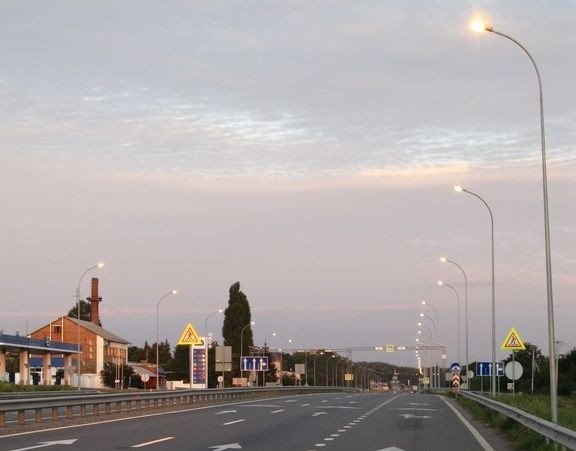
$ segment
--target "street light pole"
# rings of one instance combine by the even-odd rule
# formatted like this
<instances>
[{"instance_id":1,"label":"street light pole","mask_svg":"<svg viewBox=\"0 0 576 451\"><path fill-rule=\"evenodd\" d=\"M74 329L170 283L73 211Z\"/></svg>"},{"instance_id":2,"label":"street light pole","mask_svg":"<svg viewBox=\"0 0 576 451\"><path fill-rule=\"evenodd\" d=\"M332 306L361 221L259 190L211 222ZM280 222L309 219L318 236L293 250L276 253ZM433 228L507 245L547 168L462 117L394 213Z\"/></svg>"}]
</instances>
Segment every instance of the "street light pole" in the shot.
<instances>
[{"instance_id":1,"label":"street light pole","mask_svg":"<svg viewBox=\"0 0 576 451\"><path fill-rule=\"evenodd\" d=\"M479 21L473 21L472 28L476 31L487 31L503 37L511 41L523 50L530 60L535 70L537 78L539 91L540 135L541 147L542 169L543 199L544 221L545 260L546 266L547 304L548 336L548 342L550 361L550 389L551 411L551 419L553 423L557 423L557 382L555 377L556 369L556 363L554 358L555 352L555 335L552 276L549 213L546 146L545 139L543 91L542 81L538 67L534 59L527 49L517 40L484 24Z\"/></svg>"},{"instance_id":2,"label":"street light pole","mask_svg":"<svg viewBox=\"0 0 576 451\"><path fill-rule=\"evenodd\" d=\"M156 311L156 390L160 390L159 369L159 309L161 301L165 298L170 295L174 295L178 293L177 290L173 290L163 295L157 302Z\"/></svg>"},{"instance_id":3,"label":"street light pole","mask_svg":"<svg viewBox=\"0 0 576 451\"><path fill-rule=\"evenodd\" d=\"M223 309L219 309L219 310L211 312L206 318L205 321L204 336L207 341L208 335L208 330L207 332L208 326L208 322L209 318L215 314L223 313Z\"/></svg>"},{"instance_id":4,"label":"street light pole","mask_svg":"<svg viewBox=\"0 0 576 451\"><path fill-rule=\"evenodd\" d=\"M247 328L256 324L254 323L256 322L252 321L246 325L242 328L240 336L241 340L240 353L240 360L242 359L243 349L243 334L246 328ZM241 378L243 378L242 361L240 361L241 374Z\"/></svg>"},{"instance_id":5,"label":"street light pole","mask_svg":"<svg viewBox=\"0 0 576 451\"><path fill-rule=\"evenodd\" d=\"M465 371L467 388L469 389L468 380L469 354L469 345L468 322L468 280L467 275L463 268L457 263L445 257L441 257L440 260L443 263L447 262L452 264L458 268L462 273L464 277L465 285L465 323Z\"/></svg>"},{"instance_id":6,"label":"street light pole","mask_svg":"<svg viewBox=\"0 0 576 451\"><path fill-rule=\"evenodd\" d=\"M85 275L89 272L95 269L99 269L103 267L105 263L99 262L98 264L91 267L85 270L80 277L77 287L76 292L77 316L78 323L77 326L77 352L78 350L77 359L77 371L78 385L77 389L81 391L81 355L80 332L80 323L81 319L80 310L80 291L81 283Z\"/></svg>"},{"instance_id":7,"label":"street light pole","mask_svg":"<svg viewBox=\"0 0 576 451\"><path fill-rule=\"evenodd\" d=\"M497 371L496 360L496 336L495 303L496 305L495 296L495 285L494 252L494 221L492 211L489 205L482 197L475 193L464 188L464 187L458 185L453 187L456 192L465 192L479 199L486 207L490 215L491 233L491 257L492 301L491 309L492 323L492 358L491 393L494 398L496 395L496 375Z\"/></svg>"},{"instance_id":8,"label":"street light pole","mask_svg":"<svg viewBox=\"0 0 576 451\"><path fill-rule=\"evenodd\" d=\"M455 293L457 301L457 359L459 364L461 364L461 328L460 299L459 294L455 287L440 280L436 283L440 286L444 286L449 288Z\"/></svg>"}]
</instances>

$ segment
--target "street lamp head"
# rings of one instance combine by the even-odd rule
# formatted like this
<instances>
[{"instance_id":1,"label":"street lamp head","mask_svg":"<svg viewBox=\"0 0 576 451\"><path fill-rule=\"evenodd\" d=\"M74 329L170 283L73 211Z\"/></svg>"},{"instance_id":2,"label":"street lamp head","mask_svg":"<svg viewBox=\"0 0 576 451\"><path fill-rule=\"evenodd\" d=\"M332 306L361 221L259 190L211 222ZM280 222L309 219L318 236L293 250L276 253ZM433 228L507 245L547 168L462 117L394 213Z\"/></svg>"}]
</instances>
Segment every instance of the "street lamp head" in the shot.
<instances>
[{"instance_id":1,"label":"street lamp head","mask_svg":"<svg viewBox=\"0 0 576 451\"><path fill-rule=\"evenodd\" d=\"M178 290L173 290L172 289L171 294L176 295L178 292Z\"/></svg>"},{"instance_id":2,"label":"street lamp head","mask_svg":"<svg viewBox=\"0 0 576 451\"><path fill-rule=\"evenodd\" d=\"M224 312L224 310L223 309L219 309L218 312L219 314L220 312L220 314Z\"/></svg>"},{"instance_id":3,"label":"street lamp head","mask_svg":"<svg viewBox=\"0 0 576 451\"><path fill-rule=\"evenodd\" d=\"M454 191L459 192L460 192L464 191L464 187L460 185L456 185L453 187Z\"/></svg>"},{"instance_id":4,"label":"street lamp head","mask_svg":"<svg viewBox=\"0 0 576 451\"><path fill-rule=\"evenodd\" d=\"M493 28L489 26L487 26L483 20L476 18L477 19L473 19L470 23L470 27L472 31L480 33L485 31L489 32L493 32Z\"/></svg>"},{"instance_id":5,"label":"street lamp head","mask_svg":"<svg viewBox=\"0 0 576 451\"><path fill-rule=\"evenodd\" d=\"M255 325L255 322L253 321L251 321L250 325L253 326Z\"/></svg>"},{"instance_id":6,"label":"street lamp head","mask_svg":"<svg viewBox=\"0 0 576 451\"><path fill-rule=\"evenodd\" d=\"M418 322L417 325L421 327L423 323L422 322Z\"/></svg>"},{"instance_id":7,"label":"street lamp head","mask_svg":"<svg viewBox=\"0 0 576 451\"><path fill-rule=\"evenodd\" d=\"M98 268L102 268L104 267L104 263L103 262L99 262L97 265Z\"/></svg>"},{"instance_id":8,"label":"street lamp head","mask_svg":"<svg viewBox=\"0 0 576 451\"><path fill-rule=\"evenodd\" d=\"M419 317L423 317L426 315L423 313L418 314L421 316Z\"/></svg>"},{"instance_id":9,"label":"street lamp head","mask_svg":"<svg viewBox=\"0 0 576 451\"><path fill-rule=\"evenodd\" d=\"M445 263L447 262L447 258L445 257L440 257L440 262Z\"/></svg>"},{"instance_id":10,"label":"street lamp head","mask_svg":"<svg viewBox=\"0 0 576 451\"><path fill-rule=\"evenodd\" d=\"M441 286L445 284L444 283L442 280L438 280L437 283L440 287Z\"/></svg>"}]
</instances>

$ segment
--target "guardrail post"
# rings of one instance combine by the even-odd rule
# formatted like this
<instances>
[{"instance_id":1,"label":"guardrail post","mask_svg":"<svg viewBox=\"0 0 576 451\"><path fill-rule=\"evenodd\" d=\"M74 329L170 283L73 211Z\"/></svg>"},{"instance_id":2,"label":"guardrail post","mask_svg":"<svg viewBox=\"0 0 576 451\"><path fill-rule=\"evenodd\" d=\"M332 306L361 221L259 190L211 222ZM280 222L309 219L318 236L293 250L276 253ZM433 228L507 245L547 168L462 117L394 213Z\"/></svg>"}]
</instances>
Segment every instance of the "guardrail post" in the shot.
<instances>
[{"instance_id":1,"label":"guardrail post","mask_svg":"<svg viewBox=\"0 0 576 451\"><path fill-rule=\"evenodd\" d=\"M0 412L0 427L4 427L5 425L5 412Z\"/></svg>"},{"instance_id":2,"label":"guardrail post","mask_svg":"<svg viewBox=\"0 0 576 451\"><path fill-rule=\"evenodd\" d=\"M121 401L117 401L116 404L116 411L117 413L121 413L122 409L122 405Z\"/></svg>"},{"instance_id":3,"label":"guardrail post","mask_svg":"<svg viewBox=\"0 0 576 451\"><path fill-rule=\"evenodd\" d=\"M18 413L18 424L20 425L24 425L25 423L25 411L23 410L19 410Z\"/></svg>"},{"instance_id":4,"label":"guardrail post","mask_svg":"<svg viewBox=\"0 0 576 451\"><path fill-rule=\"evenodd\" d=\"M52 421L58 421L58 407L52 407L51 410L51 417Z\"/></svg>"},{"instance_id":5,"label":"guardrail post","mask_svg":"<svg viewBox=\"0 0 576 451\"><path fill-rule=\"evenodd\" d=\"M81 417L85 417L86 415L86 405L84 404L83 403L80 407L80 415Z\"/></svg>"},{"instance_id":6,"label":"guardrail post","mask_svg":"<svg viewBox=\"0 0 576 451\"><path fill-rule=\"evenodd\" d=\"M105 414L110 414L111 412L111 404L112 403L108 402L106 403L105 404Z\"/></svg>"},{"instance_id":7,"label":"guardrail post","mask_svg":"<svg viewBox=\"0 0 576 451\"><path fill-rule=\"evenodd\" d=\"M42 409L38 408L36 409L35 410L35 421L36 423L40 423L42 420Z\"/></svg>"},{"instance_id":8,"label":"guardrail post","mask_svg":"<svg viewBox=\"0 0 576 451\"><path fill-rule=\"evenodd\" d=\"M95 403L92 407L92 411L94 416L99 416L99 404Z\"/></svg>"},{"instance_id":9,"label":"guardrail post","mask_svg":"<svg viewBox=\"0 0 576 451\"><path fill-rule=\"evenodd\" d=\"M73 407L71 406L67 406L66 409L67 415L66 413L67 419L72 419L73 417Z\"/></svg>"}]
</instances>

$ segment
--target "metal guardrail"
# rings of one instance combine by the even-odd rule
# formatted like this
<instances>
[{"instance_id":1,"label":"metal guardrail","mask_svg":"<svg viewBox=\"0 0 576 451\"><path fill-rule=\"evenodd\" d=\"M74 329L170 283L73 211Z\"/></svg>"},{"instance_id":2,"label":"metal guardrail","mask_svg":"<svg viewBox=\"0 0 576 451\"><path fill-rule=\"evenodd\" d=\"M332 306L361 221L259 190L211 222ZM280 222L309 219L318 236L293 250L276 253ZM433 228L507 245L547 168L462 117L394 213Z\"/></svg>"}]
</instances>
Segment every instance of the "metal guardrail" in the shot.
<instances>
[{"instance_id":1,"label":"metal guardrail","mask_svg":"<svg viewBox=\"0 0 576 451\"><path fill-rule=\"evenodd\" d=\"M98 416L102 413L106 414L128 412L138 412L145 409L182 406L202 402L214 402L247 399L267 398L287 394L302 394L339 391L352 392L357 390L352 388L326 387L272 387L266 388L234 389L179 390L104 394L94 394L39 398L25 398L5 400L0 400L0 427L6 427L6 414L11 413L17 413L18 425L24 425L26 421L26 412L35 411L35 423L43 422L43 412L49 409L51 421L60 421L59 409L66 409L66 419L72 419L74 415L74 408L79 409L80 418L90 415Z\"/></svg>"},{"instance_id":2,"label":"metal guardrail","mask_svg":"<svg viewBox=\"0 0 576 451\"><path fill-rule=\"evenodd\" d=\"M464 397L475 401L490 409L498 412L514 420L520 424L530 429L564 447L571 450L576 450L576 431L567 428L553 423L535 416L515 407L502 403L476 393L465 391L460 391L459 394Z\"/></svg>"}]
</instances>

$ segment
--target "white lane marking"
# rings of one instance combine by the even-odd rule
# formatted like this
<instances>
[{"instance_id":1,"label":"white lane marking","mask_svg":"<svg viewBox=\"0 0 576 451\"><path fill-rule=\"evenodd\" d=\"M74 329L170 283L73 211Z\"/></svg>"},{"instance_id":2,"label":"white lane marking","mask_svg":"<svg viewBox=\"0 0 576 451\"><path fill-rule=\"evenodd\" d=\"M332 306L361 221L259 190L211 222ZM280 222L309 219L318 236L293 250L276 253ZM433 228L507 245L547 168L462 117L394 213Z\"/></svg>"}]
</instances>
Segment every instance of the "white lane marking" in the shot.
<instances>
[{"instance_id":1,"label":"white lane marking","mask_svg":"<svg viewBox=\"0 0 576 451\"><path fill-rule=\"evenodd\" d=\"M446 404L456 415L468 429L481 446L485 451L495 451L482 436L462 414L447 401L441 397L440 397Z\"/></svg>"},{"instance_id":2,"label":"white lane marking","mask_svg":"<svg viewBox=\"0 0 576 451\"><path fill-rule=\"evenodd\" d=\"M305 407L311 405L308 403L304 403L306 404L302 404L301 407Z\"/></svg>"},{"instance_id":3,"label":"white lane marking","mask_svg":"<svg viewBox=\"0 0 576 451\"><path fill-rule=\"evenodd\" d=\"M311 415L314 417L321 415L327 415L327 413L325 412L316 412Z\"/></svg>"},{"instance_id":4,"label":"white lane marking","mask_svg":"<svg viewBox=\"0 0 576 451\"><path fill-rule=\"evenodd\" d=\"M244 419L238 419L240 420L230 421L232 422L223 423L224 426L226 426L238 423L243 422L246 420Z\"/></svg>"},{"instance_id":5,"label":"white lane marking","mask_svg":"<svg viewBox=\"0 0 576 451\"><path fill-rule=\"evenodd\" d=\"M393 408L389 410L406 411L438 411L438 409L428 408L416 408L412 407L414 408Z\"/></svg>"},{"instance_id":6,"label":"white lane marking","mask_svg":"<svg viewBox=\"0 0 576 451\"><path fill-rule=\"evenodd\" d=\"M333 441L334 439L335 438L328 437L323 439L325 441Z\"/></svg>"},{"instance_id":7,"label":"white lane marking","mask_svg":"<svg viewBox=\"0 0 576 451\"><path fill-rule=\"evenodd\" d=\"M284 409L278 409L280 410L276 410L269 413L274 414L280 413L285 411Z\"/></svg>"},{"instance_id":8,"label":"white lane marking","mask_svg":"<svg viewBox=\"0 0 576 451\"><path fill-rule=\"evenodd\" d=\"M339 434L331 434L331 437L338 437L341 435Z\"/></svg>"},{"instance_id":9,"label":"white lane marking","mask_svg":"<svg viewBox=\"0 0 576 451\"><path fill-rule=\"evenodd\" d=\"M322 400L321 403L325 403L329 401L327 400Z\"/></svg>"},{"instance_id":10,"label":"white lane marking","mask_svg":"<svg viewBox=\"0 0 576 451\"><path fill-rule=\"evenodd\" d=\"M285 403L291 403L296 402L296 400L290 399L289 400L285 400Z\"/></svg>"},{"instance_id":11,"label":"white lane marking","mask_svg":"<svg viewBox=\"0 0 576 451\"><path fill-rule=\"evenodd\" d=\"M421 416L410 414L400 414L399 416L404 418L405 419L417 419L421 418L428 419L433 417L425 415Z\"/></svg>"},{"instance_id":12,"label":"white lane marking","mask_svg":"<svg viewBox=\"0 0 576 451\"><path fill-rule=\"evenodd\" d=\"M219 415L231 413L237 413L237 410L226 410L224 411L216 412L215 415Z\"/></svg>"},{"instance_id":13,"label":"white lane marking","mask_svg":"<svg viewBox=\"0 0 576 451\"><path fill-rule=\"evenodd\" d=\"M136 445L134 445L130 448L139 448L155 444L163 442L174 439L174 437L165 437L160 439L138 444Z\"/></svg>"},{"instance_id":14,"label":"white lane marking","mask_svg":"<svg viewBox=\"0 0 576 451\"><path fill-rule=\"evenodd\" d=\"M348 431L345 429L339 429L338 432L343 433Z\"/></svg>"},{"instance_id":15,"label":"white lane marking","mask_svg":"<svg viewBox=\"0 0 576 451\"><path fill-rule=\"evenodd\" d=\"M314 445L317 447L322 447L326 446L326 444L320 443Z\"/></svg>"}]
</instances>

